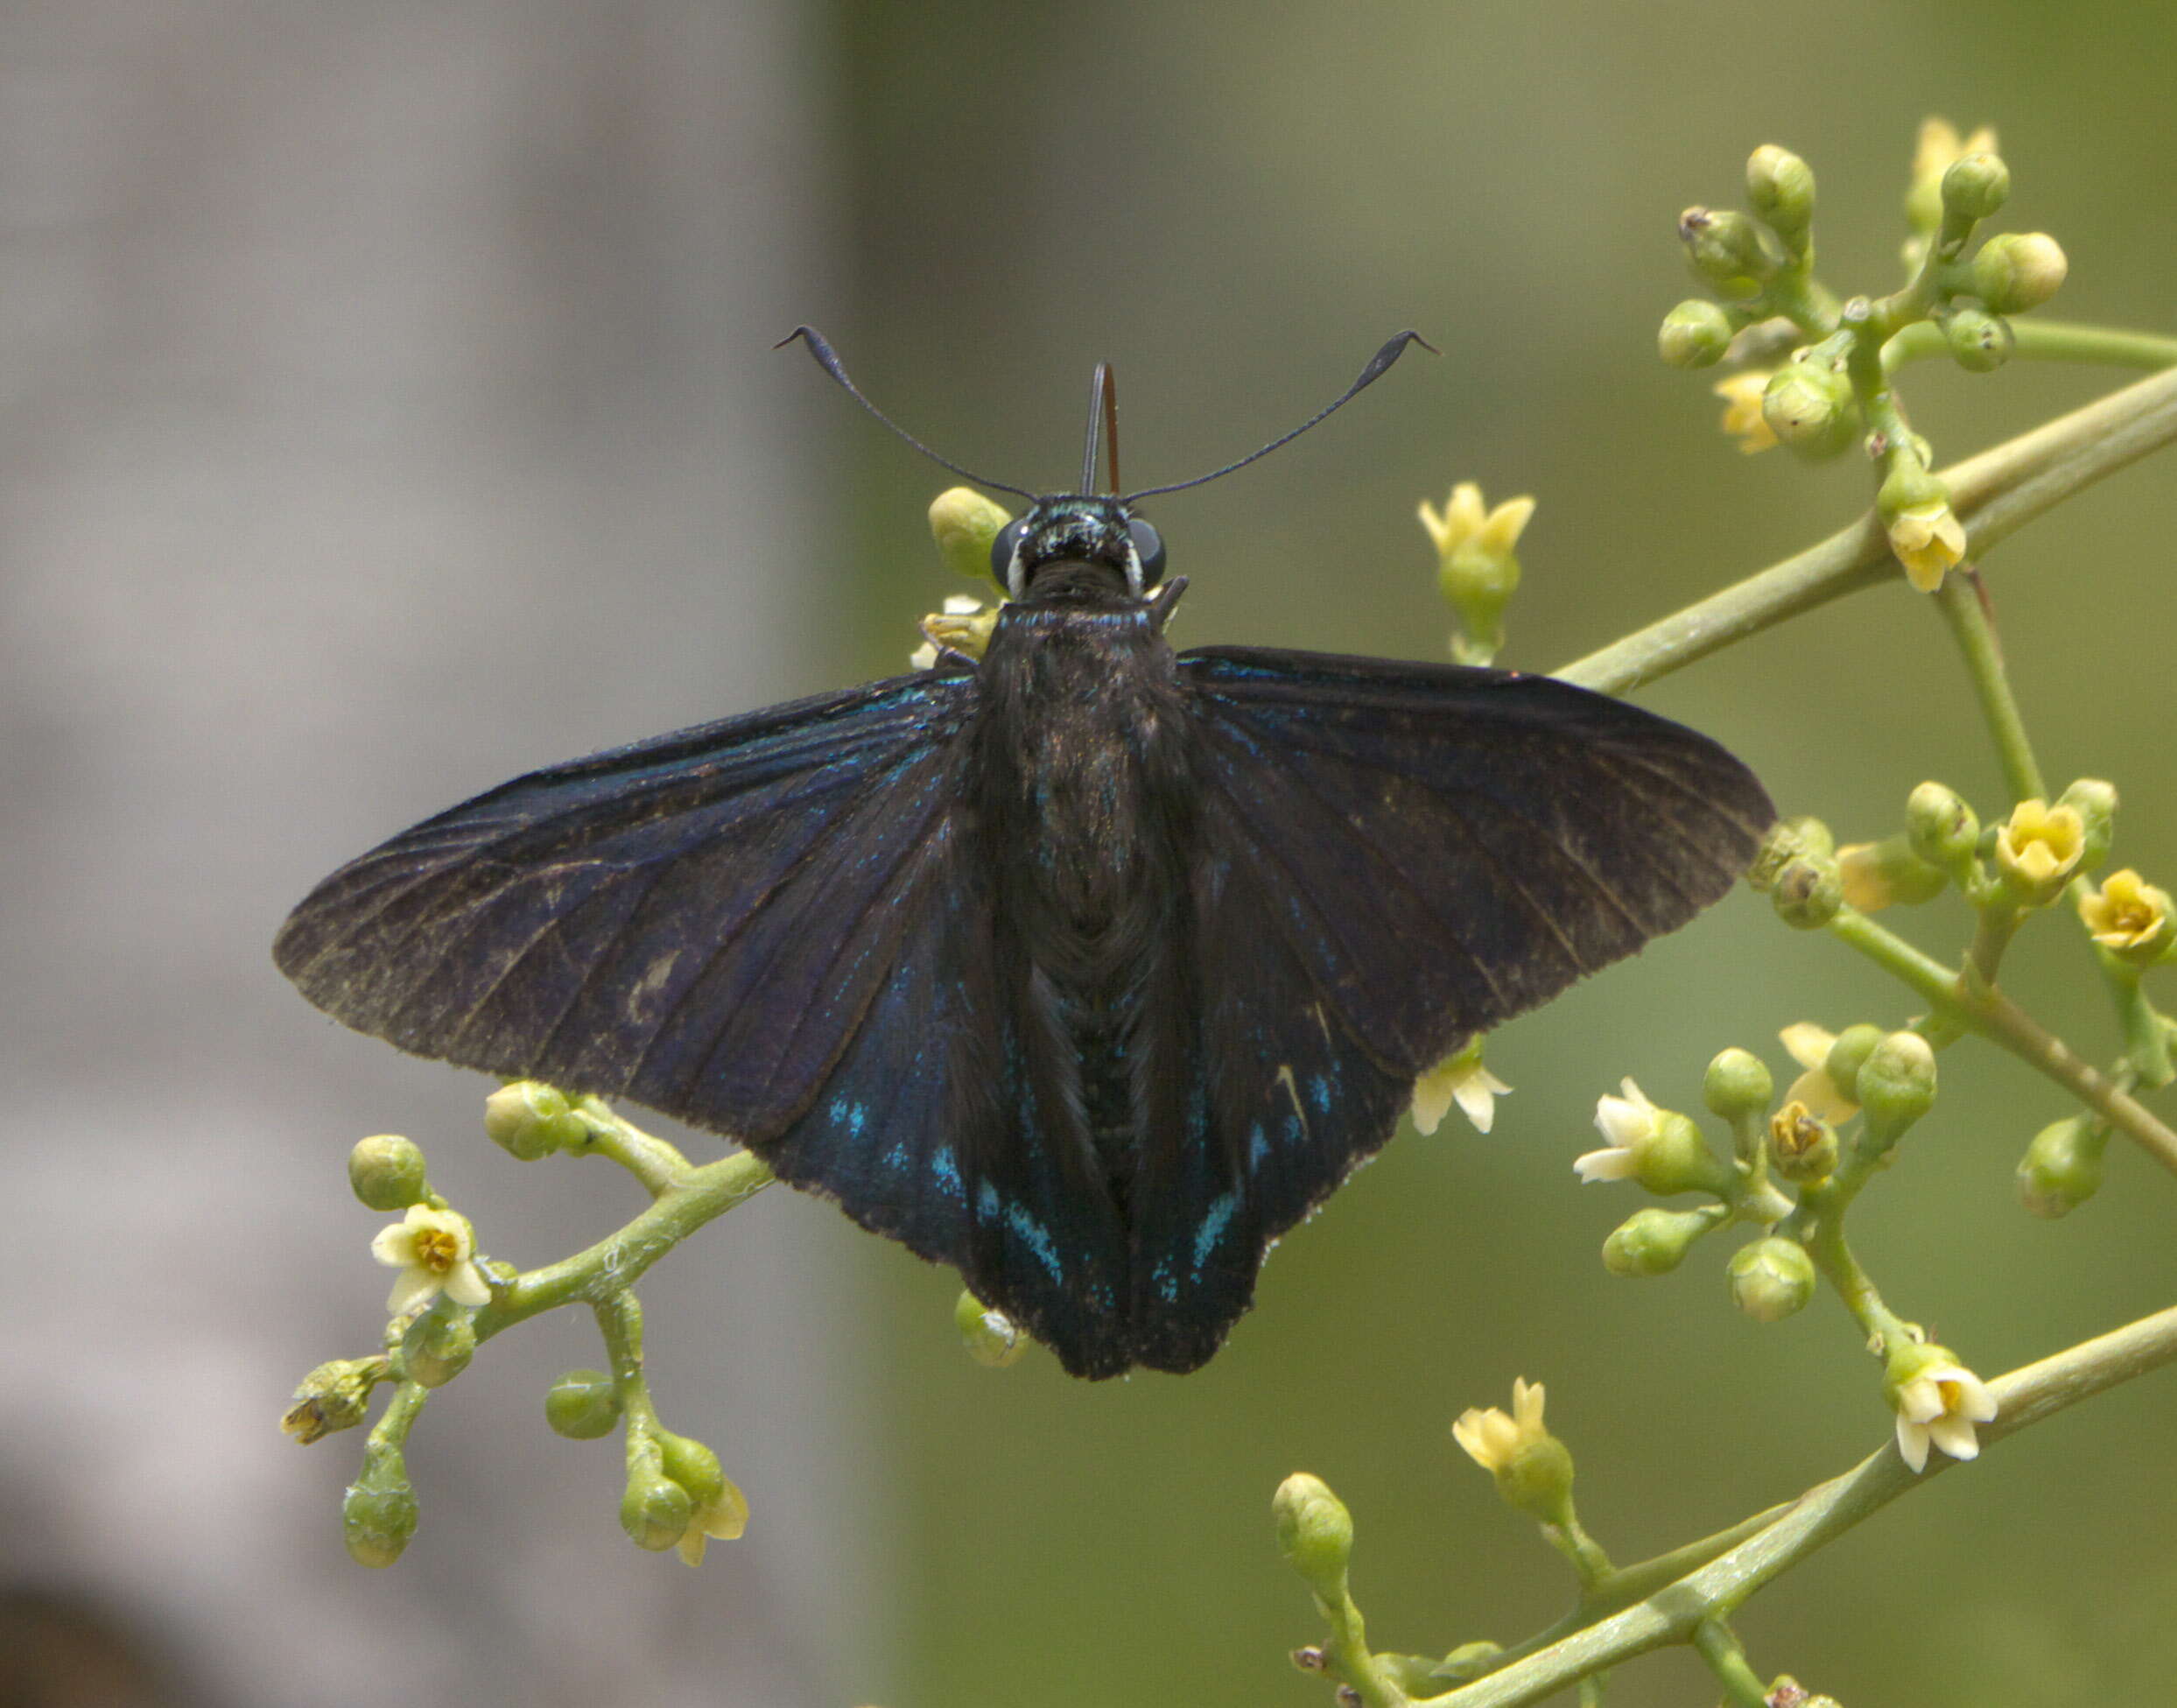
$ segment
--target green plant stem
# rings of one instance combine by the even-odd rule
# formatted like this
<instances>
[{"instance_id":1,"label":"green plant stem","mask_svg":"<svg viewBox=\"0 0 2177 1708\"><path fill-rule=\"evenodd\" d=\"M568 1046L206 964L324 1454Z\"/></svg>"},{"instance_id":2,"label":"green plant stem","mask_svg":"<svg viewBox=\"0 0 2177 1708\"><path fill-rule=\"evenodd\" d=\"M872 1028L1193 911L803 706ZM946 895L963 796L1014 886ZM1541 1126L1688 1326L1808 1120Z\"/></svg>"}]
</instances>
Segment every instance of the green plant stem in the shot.
<instances>
[{"instance_id":1,"label":"green plant stem","mask_svg":"<svg viewBox=\"0 0 2177 1708\"><path fill-rule=\"evenodd\" d=\"M1945 577L1935 599L1959 648L1995 745L2012 801L2048 798L2041 772L2025 731L2022 717L2011 686L1984 587L1977 573L1963 566Z\"/></svg>"},{"instance_id":2,"label":"green plant stem","mask_svg":"<svg viewBox=\"0 0 2177 1708\"><path fill-rule=\"evenodd\" d=\"M2066 498L2177 439L2177 373L2161 373L2145 379L1940 472L1965 529L1970 553L1978 555ZM1556 671L1558 678L1599 691L1622 693L1853 591L1902 579L1879 520L1872 511L1828 539Z\"/></svg>"},{"instance_id":3,"label":"green plant stem","mask_svg":"<svg viewBox=\"0 0 2177 1708\"><path fill-rule=\"evenodd\" d=\"M2014 356L2020 359L2112 365L2152 369L2177 367L2177 339L2167 335L2020 316L2011 318ZM1949 355L1942 328L1933 322L1924 321L1905 327L1889 341L1883 352L1884 365L1892 369L1928 357Z\"/></svg>"},{"instance_id":4,"label":"green plant stem","mask_svg":"<svg viewBox=\"0 0 2177 1708\"><path fill-rule=\"evenodd\" d=\"M1737 1638L1721 1620L1709 1619L1695 1626L1691 1641L1723 1685L1729 1701L1738 1708L1767 1708L1767 1690L1748 1662Z\"/></svg>"},{"instance_id":5,"label":"green plant stem","mask_svg":"<svg viewBox=\"0 0 2177 1708\"><path fill-rule=\"evenodd\" d=\"M478 1311L475 1326L479 1342L540 1312L572 1302L600 1303L629 1287L656 1262L698 1228L754 1195L776 1177L752 1153L741 1152L706 1164L690 1168L630 1222L581 1253L519 1276Z\"/></svg>"},{"instance_id":6,"label":"green plant stem","mask_svg":"<svg viewBox=\"0 0 2177 1708\"><path fill-rule=\"evenodd\" d=\"M1938 1454L1917 1477L1887 1444L1851 1469L1808 1491L1737 1543L1626 1607L1537 1647L1522 1646L1482 1678L1417 1704L1415 1708L1518 1708L1565 1689L1584 1676L1670 1643L1691 1642L1703 1622L1727 1618L1769 1581L1908 1491L1947 1471L1953 1463ZM1999 1408L1998 1417L1977 1431L1991 1444L2102 1391L2177 1360L2177 1307L2172 1307L1998 1378L1989 1385ZM1621 1576L1629 1579L1646 1569L1633 1566Z\"/></svg>"},{"instance_id":7,"label":"green plant stem","mask_svg":"<svg viewBox=\"0 0 2177 1708\"><path fill-rule=\"evenodd\" d=\"M603 1156L628 1170L657 1198L684 1181L694 1170L685 1156L670 1142L633 1125L617 1114L600 1098L586 1095L575 1105L587 1131L587 1139L578 1153Z\"/></svg>"}]
</instances>

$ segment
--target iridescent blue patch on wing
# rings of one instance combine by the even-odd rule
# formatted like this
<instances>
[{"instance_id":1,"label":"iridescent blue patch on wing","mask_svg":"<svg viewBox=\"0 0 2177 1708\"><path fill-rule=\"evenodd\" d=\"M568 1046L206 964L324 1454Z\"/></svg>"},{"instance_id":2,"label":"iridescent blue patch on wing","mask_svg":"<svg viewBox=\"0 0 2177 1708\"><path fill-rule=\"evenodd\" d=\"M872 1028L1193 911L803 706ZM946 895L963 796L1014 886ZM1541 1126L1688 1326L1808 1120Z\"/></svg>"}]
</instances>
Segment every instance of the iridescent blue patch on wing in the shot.
<instances>
[{"instance_id":1,"label":"iridescent blue patch on wing","mask_svg":"<svg viewBox=\"0 0 2177 1708\"><path fill-rule=\"evenodd\" d=\"M1231 1222L1237 1208L1238 1200L1234 1193L1229 1191L1217 1197L1208 1206L1202 1223L1196 1234L1193 1248L1193 1267L1199 1271Z\"/></svg>"}]
</instances>

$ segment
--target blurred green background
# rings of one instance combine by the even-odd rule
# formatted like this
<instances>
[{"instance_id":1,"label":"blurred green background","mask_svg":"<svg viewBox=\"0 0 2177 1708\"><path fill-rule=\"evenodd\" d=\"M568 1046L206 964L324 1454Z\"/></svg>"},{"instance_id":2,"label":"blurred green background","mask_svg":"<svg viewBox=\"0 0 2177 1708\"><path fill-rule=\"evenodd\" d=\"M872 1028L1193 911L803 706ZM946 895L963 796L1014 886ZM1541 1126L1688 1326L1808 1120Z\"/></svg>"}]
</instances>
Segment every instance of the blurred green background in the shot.
<instances>
[{"instance_id":1,"label":"blurred green background","mask_svg":"<svg viewBox=\"0 0 2177 1708\"><path fill-rule=\"evenodd\" d=\"M1743 458L1720 436L1707 381L1654 361L1654 322L1689 290L1671 221L1689 202L1737 205L1745 153L1774 140L1815 165L1822 277L1841 292L1893 288L1906 171L1923 115L1998 125L2015 187L2000 227L2054 232L2072 259L2062 315L2166 328L2177 245L2168 189L2177 13L2123 5L1868 4L1797 14L1719 4L1196 5L846 7L834 57L853 172L852 300L830 328L866 390L947 454L1024 485L1070 480L1089 364L1117 364L1130 481L1177 480L1251 448L1331 396L1382 335L1413 324L1442 345L1268 465L1151 507L1190 592L1181 638L1436 656L1444 626L1413 506L1461 478L1539 497L1506 662L1547 669L1830 531L1867 502L1864 467ZM1769 1329L1730 1310L1719 1239L1668 1279L1614 1281L1596 1254L1633 1196L1573 1180L1597 1095L1629 1072L1661 1102L1695 1109L1707 1057L1736 1042L1790 1072L1773 1035L1791 1020L1902 1022L1913 1002L1828 941L1794 935L1748 895L1492 1040L1490 1064L1517 1087L1492 1134L1405 1135L1272 1256L1254 1311L1199 1374L1082 1387L1040 1353L1003 1375L969 1367L941 1332L954 1282L872 1244L856 1256L882 1310L886 1425L899 1476L903 1704L1308 1701L1285 1652L1317 1634L1305 1592L1275 1557L1268 1500L1292 1469L1324 1475L1356 1514L1358 1594L1381 1646L1439 1651L1480 1635L1513 1641L1562 1609L1565 1574L1446 1437L1461 1408L1506 1402L1515 1374L1548 1381L1550 1419L1577 1454L1584 1514L1620 1559L1701 1535L1846 1466L1886 1433L1874 1369L1832 1301ZM1790 1669L1848 1703L2159 1700L2177 1656L2170 1389L2165 1375L2068 1416L1905 1501L1759 1599L1741 1623L1759 1669ZM2119 1149L2103 1198L2061 1226L2032 1221L2012 1202L2010 1170L2059 1096L2006 1058L1970 1043L1945 1058L1942 1102L1857 1218L1866 1259L1894 1301L1991 1372L2169 1301L2170 1181ZM1858 596L1703 664L1640 698L1725 739L1762 772L1783 810L1822 814L1848 840L1888 833L1914 784L1935 776L1992 810L2000 782L1935 611L1900 587ZM2165 630L2173 489L2167 460L2125 474L2005 546L1987 567L2019 689L2051 777L2109 775L2124 790L2118 859L2177 872ZM883 671L943 592L916 518L941 477L851 416L835 430L858 576L842 671ZM2126 376L2016 365L1986 378L1931 362L1906 388L1942 460L1985 446ZM2082 948L2055 920L2020 946L2014 982L2093 1054L2112 1036ZM1621 1669L1612 1702L1662 1704L1716 1696L1697 1662L1666 1655ZM1947 958L1965 926L1946 903L1907 926Z\"/></svg>"}]
</instances>

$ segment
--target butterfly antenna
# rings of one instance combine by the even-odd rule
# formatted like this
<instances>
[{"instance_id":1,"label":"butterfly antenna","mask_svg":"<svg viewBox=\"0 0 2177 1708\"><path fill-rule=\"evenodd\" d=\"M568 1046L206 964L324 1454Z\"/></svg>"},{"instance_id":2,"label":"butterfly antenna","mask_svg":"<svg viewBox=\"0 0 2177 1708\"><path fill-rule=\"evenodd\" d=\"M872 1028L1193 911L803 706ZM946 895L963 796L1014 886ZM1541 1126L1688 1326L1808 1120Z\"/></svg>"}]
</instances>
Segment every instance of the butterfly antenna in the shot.
<instances>
[{"instance_id":1,"label":"butterfly antenna","mask_svg":"<svg viewBox=\"0 0 2177 1708\"><path fill-rule=\"evenodd\" d=\"M1106 491L1116 497L1120 491L1117 409L1114 372L1108 362L1099 362L1092 378L1092 394L1081 482L1078 491L1083 496L1096 493L1099 439L1105 449Z\"/></svg>"},{"instance_id":2,"label":"butterfly antenna","mask_svg":"<svg viewBox=\"0 0 2177 1708\"><path fill-rule=\"evenodd\" d=\"M877 408L849 378L832 346L818 330L805 325L798 327L773 348L781 349L798 340L805 343L816 362L832 379L876 419L925 457L973 483L1033 500L1035 495L1022 488L980 475L930 449Z\"/></svg>"},{"instance_id":3,"label":"butterfly antenna","mask_svg":"<svg viewBox=\"0 0 2177 1708\"><path fill-rule=\"evenodd\" d=\"M1200 477L1124 495L1126 502L1176 492L1206 483L1251 464L1315 427L1391 369L1409 344L1418 344L1433 354L1442 353L1416 332L1408 329L1389 339L1371 358L1354 382L1338 398L1293 429L1247 455Z\"/></svg>"}]
</instances>

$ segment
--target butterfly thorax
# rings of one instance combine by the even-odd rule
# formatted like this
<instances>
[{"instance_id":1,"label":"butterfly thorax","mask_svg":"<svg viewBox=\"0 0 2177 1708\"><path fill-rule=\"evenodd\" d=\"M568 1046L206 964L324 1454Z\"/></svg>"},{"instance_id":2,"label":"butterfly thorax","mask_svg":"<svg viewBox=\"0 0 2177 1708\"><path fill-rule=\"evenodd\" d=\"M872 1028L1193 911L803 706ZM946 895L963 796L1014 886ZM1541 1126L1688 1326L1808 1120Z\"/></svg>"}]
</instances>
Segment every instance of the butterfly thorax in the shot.
<instances>
[{"instance_id":1,"label":"butterfly thorax","mask_svg":"<svg viewBox=\"0 0 2177 1708\"><path fill-rule=\"evenodd\" d=\"M1112 1186L1123 1200L1141 1135L1144 995L1178 932L1189 889L1182 851L1190 847L1195 796L1188 770L1183 706L1172 658L1148 602L1120 595L1106 601L1073 595L1006 606L979 670L980 708L974 730L977 826L999 889L994 914L1003 924L1001 973L1022 997L1022 1048L1082 1120ZM1085 589L1087 577L1057 573L1057 587ZM1039 594L1046 578L1069 566L1053 564L1038 572Z\"/></svg>"}]
</instances>

